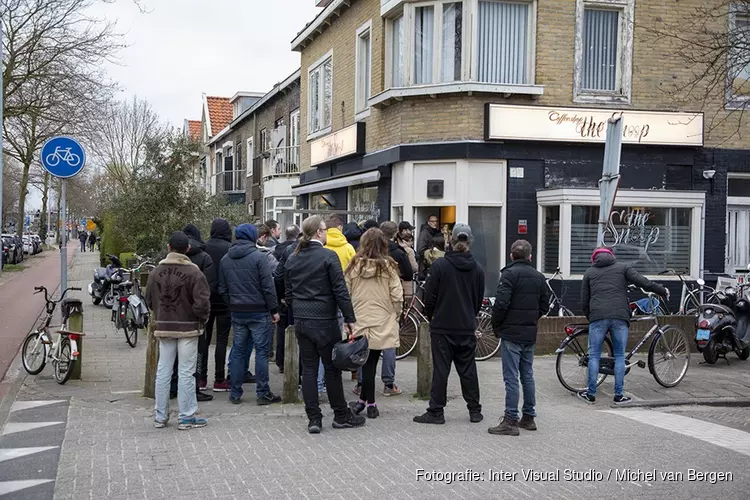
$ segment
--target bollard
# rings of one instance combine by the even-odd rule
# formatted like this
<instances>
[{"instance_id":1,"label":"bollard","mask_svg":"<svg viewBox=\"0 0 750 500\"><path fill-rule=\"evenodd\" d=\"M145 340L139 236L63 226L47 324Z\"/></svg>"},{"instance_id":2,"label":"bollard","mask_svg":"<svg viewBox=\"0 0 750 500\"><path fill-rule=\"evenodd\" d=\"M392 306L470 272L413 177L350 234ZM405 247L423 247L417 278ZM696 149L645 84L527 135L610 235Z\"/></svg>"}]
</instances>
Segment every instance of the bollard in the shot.
<instances>
[{"instance_id":1,"label":"bollard","mask_svg":"<svg viewBox=\"0 0 750 500\"><path fill-rule=\"evenodd\" d=\"M147 332L147 342L146 363L145 378L144 383L143 396L149 398L155 398L155 385L159 354L159 347L158 340L154 335L155 323L155 319L153 311L149 311L149 320Z\"/></svg>"},{"instance_id":2,"label":"bollard","mask_svg":"<svg viewBox=\"0 0 750 500\"><path fill-rule=\"evenodd\" d=\"M294 326L289 326L285 331L285 344L284 375L282 402L286 404L293 404L299 402L299 349L295 333Z\"/></svg>"},{"instance_id":3,"label":"bollard","mask_svg":"<svg viewBox=\"0 0 750 500\"><path fill-rule=\"evenodd\" d=\"M83 333L83 311L82 302L78 299L66 299L63 300L62 307L63 315L67 315L68 319L68 331ZM83 335L77 339L77 347L79 355L72 368L71 379L81 380L81 370L83 354Z\"/></svg>"},{"instance_id":4,"label":"bollard","mask_svg":"<svg viewBox=\"0 0 750 500\"><path fill-rule=\"evenodd\" d=\"M429 399L432 385L432 367L431 340L428 322L424 322L419 325L418 344L417 375L417 397L421 399Z\"/></svg>"}]
</instances>

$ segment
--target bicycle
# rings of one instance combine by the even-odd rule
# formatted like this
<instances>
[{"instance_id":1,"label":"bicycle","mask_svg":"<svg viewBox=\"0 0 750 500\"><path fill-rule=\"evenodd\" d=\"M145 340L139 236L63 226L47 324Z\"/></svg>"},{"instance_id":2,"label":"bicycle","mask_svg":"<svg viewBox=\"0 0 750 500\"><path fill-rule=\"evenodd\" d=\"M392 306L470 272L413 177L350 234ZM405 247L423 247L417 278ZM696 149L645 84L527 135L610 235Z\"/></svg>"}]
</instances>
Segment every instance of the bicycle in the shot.
<instances>
[{"instance_id":1,"label":"bicycle","mask_svg":"<svg viewBox=\"0 0 750 500\"><path fill-rule=\"evenodd\" d=\"M698 315L699 309L702 304L719 304L716 290L706 285L704 280L700 278L696 280L697 287L693 286L684 279L685 272L679 272L673 269L668 269L658 274L661 275L674 275L678 277L682 283L680 305L678 312L675 314L684 315ZM706 292L708 294L704 300L700 300Z\"/></svg>"},{"instance_id":2,"label":"bicycle","mask_svg":"<svg viewBox=\"0 0 750 500\"><path fill-rule=\"evenodd\" d=\"M420 292L424 292L424 281L414 281L417 285L416 290L408 306L404 310L399 323L399 339L400 343L396 353L396 359L400 360L410 355L417 345L419 332L419 326L424 322L428 322L427 318L423 313L425 305L420 296Z\"/></svg>"},{"instance_id":3,"label":"bicycle","mask_svg":"<svg viewBox=\"0 0 750 500\"><path fill-rule=\"evenodd\" d=\"M111 321L115 324L115 334L121 327L125 334L126 341L132 348L136 347L138 336L138 329L148 327L149 314L144 302L141 292L139 275L143 267L149 267L153 269L156 265L147 261L143 261L134 269L121 268L116 271L120 276L125 273L129 273L129 280L113 283L113 291L115 298L112 309Z\"/></svg>"},{"instance_id":4,"label":"bicycle","mask_svg":"<svg viewBox=\"0 0 750 500\"><path fill-rule=\"evenodd\" d=\"M44 286L34 287L35 295L44 292L46 315L37 328L27 335L22 345L22 362L25 369L30 375L37 375L45 368L48 358L53 365L55 379L61 385L66 383L69 379L79 354L77 342L84 334L79 332L68 332L68 315L66 311L63 312L62 324L56 332L58 334L57 341L53 342L49 330L51 321L58 304L63 301L68 291L81 291L79 287L71 287L63 291L61 297L56 301L51 300L47 290ZM39 366L35 365L39 360Z\"/></svg>"},{"instance_id":5,"label":"bicycle","mask_svg":"<svg viewBox=\"0 0 750 500\"><path fill-rule=\"evenodd\" d=\"M657 316L651 314L644 316L634 316L631 321L653 321L653 325L632 350L625 357L627 374L634 365L645 369L646 363L642 360L630 363L631 358L648 340L652 339L648 355L648 369L658 384L668 388L674 387L681 382L688 370L690 362L690 339L683 331L672 325L659 326ZM565 327L566 338L562 342L557 350L556 369L557 378L566 389L572 392L585 391L588 387L588 346L589 324L572 324ZM614 375L614 351L612 342L609 337L605 337L602 350L599 373L596 383L597 387L605 380L607 375ZM565 365L571 364L570 375L563 373ZM672 363L663 371L659 370L661 363ZM651 300L655 300L655 294L643 291ZM576 374L581 378L574 381ZM670 373L675 375L668 379Z\"/></svg>"},{"instance_id":6,"label":"bicycle","mask_svg":"<svg viewBox=\"0 0 750 500\"><path fill-rule=\"evenodd\" d=\"M557 309L557 316L562 317L573 317L575 314L562 303L562 299L558 297L551 285L552 280L559 277L562 288L563 281L560 270L558 267L553 275L545 281L550 293L550 300L548 310L544 317L548 317L552 315L553 311Z\"/></svg>"},{"instance_id":7,"label":"bicycle","mask_svg":"<svg viewBox=\"0 0 750 500\"><path fill-rule=\"evenodd\" d=\"M63 148L59 147L56 147L54 152L50 153L46 158L46 163L53 167L58 165L61 160L66 163L71 167L76 167L81 163L81 158L77 155L71 152L71 148Z\"/></svg>"},{"instance_id":8,"label":"bicycle","mask_svg":"<svg viewBox=\"0 0 750 500\"><path fill-rule=\"evenodd\" d=\"M490 297L484 299L479 313L477 317L477 329L475 333L477 340L477 344L475 352L475 361L482 361L490 359L496 355L500 347L500 339L495 336L492 325L492 309L496 298Z\"/></svg>"}]
</instances>

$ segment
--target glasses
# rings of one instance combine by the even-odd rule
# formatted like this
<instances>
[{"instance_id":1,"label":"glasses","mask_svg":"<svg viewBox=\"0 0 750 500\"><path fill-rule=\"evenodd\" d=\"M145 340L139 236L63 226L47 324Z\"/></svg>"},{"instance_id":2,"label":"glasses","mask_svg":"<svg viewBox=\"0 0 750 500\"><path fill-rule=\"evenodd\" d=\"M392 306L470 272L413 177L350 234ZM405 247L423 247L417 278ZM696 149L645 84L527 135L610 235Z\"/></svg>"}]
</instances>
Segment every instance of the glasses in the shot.
<instances>
[{"instance_id":1,"label":"glasses","mask_svg":"<svg viewBox=\"0 0 750 500\"><path fill-rule=\"evenodd\" d=\"M430 219L429 221L428 219L428 223L438 223L438 220L434 219Z\"/></svg>"}]
</instances>

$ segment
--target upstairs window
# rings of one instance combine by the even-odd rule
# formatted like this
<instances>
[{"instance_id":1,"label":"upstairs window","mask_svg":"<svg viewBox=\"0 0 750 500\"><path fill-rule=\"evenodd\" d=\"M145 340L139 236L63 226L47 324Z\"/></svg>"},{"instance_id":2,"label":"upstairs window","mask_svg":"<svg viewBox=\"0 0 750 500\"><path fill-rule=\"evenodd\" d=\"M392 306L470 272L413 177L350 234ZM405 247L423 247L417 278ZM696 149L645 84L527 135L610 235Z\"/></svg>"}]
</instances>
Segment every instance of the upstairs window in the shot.
<instances>
[{"instance_id":1,"label":"upstairs window","mask_svg":"<svg viewBox=\"0 0 750 500\"><path fill-rule=\"evenodd\" d=\"M496 1L480 1L478 16L478 78L480 82L504 84L523 84L532 83L529 71L529 39L532 28L530 24L531 3L516 3Z\"/></svg>"},{"instance_id":2,"label":"upstairs window","mask_svg":"<svg viewBox=\"0 0 750 500\"><path fill-rule=\"evenodd\" d=\"M728 103L730 107L738 107L745 106L750 100L750 8L746 7L742 11L740 6L735 6L734 10L730 12L730 31L729 35L730 49L728 53Z\"/></svg>"},{"instance_id":3,"label":"upstairs window","mask_svg":"<svg viewBox=\"0 0 750 500\"><path fill-rule=\"evenodd\" d=\"M314 65L310 67L309 73L308 100L309 119L308 130L308 135L318 134L320 135L330 132L332 113L332 81L333 77L332 52L325 56Z\"/></svg>"}]
</instances>

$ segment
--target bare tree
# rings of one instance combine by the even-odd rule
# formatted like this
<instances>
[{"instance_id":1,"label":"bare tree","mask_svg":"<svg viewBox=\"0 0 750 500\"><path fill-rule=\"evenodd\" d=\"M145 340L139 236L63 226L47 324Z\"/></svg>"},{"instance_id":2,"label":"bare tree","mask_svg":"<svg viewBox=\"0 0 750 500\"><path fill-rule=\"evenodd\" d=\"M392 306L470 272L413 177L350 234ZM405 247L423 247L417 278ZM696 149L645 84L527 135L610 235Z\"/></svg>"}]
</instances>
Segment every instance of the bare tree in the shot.
<instances>
[{"instance_id":1,"label":"bare tree","mask_svg":"<svg viewBox=\"0 0 750 500\"><path fill-rule=\"evenodd\" d=\"M20 192L18 188L21 176L21 166L11 157L5 154L3 172L3 181L2 206L0 209L4 215L2 220L5 224L12 214L14 219L17 223L17 218L14 209L18 202Z\"/></svg>"}]
</instances>

